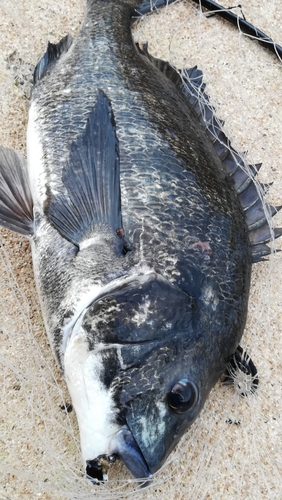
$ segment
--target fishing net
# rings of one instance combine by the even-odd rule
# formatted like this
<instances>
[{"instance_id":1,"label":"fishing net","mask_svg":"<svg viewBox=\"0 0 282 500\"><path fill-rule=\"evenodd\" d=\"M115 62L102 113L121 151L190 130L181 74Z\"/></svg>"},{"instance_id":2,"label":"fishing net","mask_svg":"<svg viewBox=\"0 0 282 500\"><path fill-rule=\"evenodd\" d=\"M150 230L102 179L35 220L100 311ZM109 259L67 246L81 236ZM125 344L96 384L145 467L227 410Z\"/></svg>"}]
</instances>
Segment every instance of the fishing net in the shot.
<instances>
[{"instance_id":1,"label":"fishing net","mask_svg":"<svg viewBox=\"0 0 282 500\"><path fill-rule=\"evenodd\" d=\"M172 453L162 471L158 472L151 487L140 491L122 464L115 465L109 474L110 480L106 485L94 486L85 479L81 459L77 422L64 381L56 366L45 332L34 282L29 244L26 240L3 229L1 233L0 260L0 368L1 392L0 417L0 467L1 473L0 500L37 499L66 500L125 498L202 500L281 499L282 469L281 453L282 433L282 363L281 254L275 252L282 243L277 241L268 260L254 265L247 324L242 343L259 369L260 384L255 394L242 399L231 387L218 383L212 392L200 416ZM140 43L148 42L148 50L155 56L169 61L177 68L197 66L203 71L208 93L219 118L225 120L225 131L238 151L247 151L248 163L263 162L258 179L264 183L273 182L268 191L268 201L275 204L282 203L281 142L282 95L281 74L281 61L242 33L215 16L209 17L194 3L180 1L140 20L133 35ZM18 1L0 0L0 143L25 152L25 135L32 68L45 50L48 40L56 42L69 31L74 35L83 17L84 1L64 0ZM276 41L282 43L282 16L280 0L240 0L246 18ZM276 226L282 225L281 214L276 214ZM221 4L229 6L229 0ZM235 10L241 16L241 8Z\"/></svg>"}]
</instances>

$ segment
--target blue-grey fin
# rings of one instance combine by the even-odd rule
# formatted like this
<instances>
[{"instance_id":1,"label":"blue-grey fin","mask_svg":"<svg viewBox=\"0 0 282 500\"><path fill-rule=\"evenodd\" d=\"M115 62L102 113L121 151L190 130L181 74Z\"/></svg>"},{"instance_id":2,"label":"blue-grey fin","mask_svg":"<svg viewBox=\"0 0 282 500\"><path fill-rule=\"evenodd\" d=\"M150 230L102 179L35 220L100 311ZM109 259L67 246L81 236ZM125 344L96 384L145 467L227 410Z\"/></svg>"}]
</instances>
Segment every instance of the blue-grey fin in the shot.
<instances>
[{"instance_id":1,"label":"blue-grey fin","mask_svg":"<svg viewBox=\"0 0 282 500\"><path fill-rule=\"evenodd\" d=\"M157 58L153 57L148 51L148 45L147 43L142 45L142 48L139 43L136 43L136 48L139 53L139 54L147 59L157 68L169 78L175 85L179 85L181 81L181 75L167 62Z\"/></svg>"},{"instance_id":2,"label":"blue-grey fin","mask_svg":"<svg viewBox=\"0 0 282 500\"><path fill-rule=\"evenodd\" d=\"M267 244L261 243L263 244L259 244L252 247L252 261L253 263L260 262L265 260L267 260L263 258L267 256L270 254L270 249Z\"/></svg>"},{"instance_id":3,"label":"blue-grey fin","mask_svg":"<svg viewBox=\"0 0 282 500\"><path fill-rule=\"evenodd\" d=\"M41 59L40 59L35 68L33 78L33 83L35 84L45 76L47 69L59 59L62 54L68 51L73 41L72 36L69 34L63 37L59 43L55 44L48 42L47 50Z\"/></svg>"},{"instance_id":4,"label":"blue-grey fin","mask_svg":"<svg viewBox=\"0 0 282 500\"><path fill-rule=\"evenodd\" d=\"M252 231L251 230L249 234L250 240L252 245L257 245L264 244L270 242L272 235L271 233L273 232L273 238L277 238L281 236L282 234L282 228L274 228L272 231L267 222L264 225L259 228Z\"/></svg>"},{"instance_id":5,"label":"blue-grey fin","mask_svg":"<svg viewBox=\"0 0 282 500\"><path fill-rule=\"evenodd\" d=\"M25 236L32 236L34 231L33 218L33 202L29 184L26 161L22 154L12 149L0 146L0 225Z\"/></svg>"},{"instance_id":6,"label":"blue-grey fin","mask_svg":"<svg viewBox=\"0 0 282 500\"><path fill-rule=\"evenodd\" d=\"M282 234L282 229L279 228L272 232L267 223L267 218L274 215L282 207L274 207L264 201L262 196L266 191L265 186L257 182L254 182L254 178L261 167L261 164L253 165L246 165L243 156L238 153L231 145L230 141L222 129L223 122L216 117L215 111L214 107L210 104L209 98L205 91L206 86L203 82L203 74L196 66L190 69L178 72L167 62L155 58L148 53L147 45L145 44L142 49L137 45L138 52L148 59L152 64L166 75L186 97L200 122L212 143L215 151L221 160L227 175L229 176L245 214L248 227L253 257L253 262L260 260L259 253L261 250L261 260L266 254L266 248L270 254L270 248L265 244L271 241L272 235L276 238ZM266 225L269 227L267 232Z\"/></svg>"},{"instance_id":7,"label":"blue-grey fin","mask_svg":"<svg viewBox=\"0 0 282 500\"><path fill-rule=\"evenodd\" d=\"M102 90L97 90L97 100L89 116L85 130L71 146L69 160L63 169L62 180L67 191L67 195L62 194L50 199L45 209L45 213L51 222L63 237L79 247L81 242L98 234L104 228L111 231L118 241L118 247L123 249L123 235L121 211L120 184L119 150L113 113L110 102Z\"/></svg>"},{"instance_id":8,"label":"blue-grey fin","mask_svg":"<svg viewBox=\"0 0 282 500\"><path fill-rule=\"evenodd\" d=\"M270 241L272 237L276 238L282 235L282 229L278 228L272 232L267 221L269 217L271 217L281 209L280 206L274 207L263 200L263 196L266 191L265 186L253 180L261 167L261 163L254 165L246 165L243 156L238 153L231 145L229 140L222 129L222 122L216 118L214 107L210 104L207 94L204 92L205 86L202 80L202 72L196 67L182 72L182 88L184 93L195 110L198 117L213 143L215 150L222 161L222 163L233 184L245 215L249 231L249 238L252 249L253 263L261 260L272 251L266 244Z\"/></svg>"}]
</instances>

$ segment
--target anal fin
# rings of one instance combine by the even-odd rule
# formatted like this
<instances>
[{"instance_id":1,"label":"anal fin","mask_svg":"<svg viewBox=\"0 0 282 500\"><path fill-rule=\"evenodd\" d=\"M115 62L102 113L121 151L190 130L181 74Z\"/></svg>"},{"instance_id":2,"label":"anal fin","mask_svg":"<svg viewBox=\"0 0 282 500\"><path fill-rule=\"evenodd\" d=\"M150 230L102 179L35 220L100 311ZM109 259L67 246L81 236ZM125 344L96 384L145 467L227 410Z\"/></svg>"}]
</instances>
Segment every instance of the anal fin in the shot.
<instances>
[{"instance_id":1,"label":"anal fin","mask_svg":"<svg viewBox=\"0 0 282 500\"><path fill-rule=\"evenodd\" d=\"M0 224L4 227L26 236L31 236L34 230L33 223L33 203L27 173L26 161L22 154L12 149L0 146Z\"/></svg>"}]
</instances>

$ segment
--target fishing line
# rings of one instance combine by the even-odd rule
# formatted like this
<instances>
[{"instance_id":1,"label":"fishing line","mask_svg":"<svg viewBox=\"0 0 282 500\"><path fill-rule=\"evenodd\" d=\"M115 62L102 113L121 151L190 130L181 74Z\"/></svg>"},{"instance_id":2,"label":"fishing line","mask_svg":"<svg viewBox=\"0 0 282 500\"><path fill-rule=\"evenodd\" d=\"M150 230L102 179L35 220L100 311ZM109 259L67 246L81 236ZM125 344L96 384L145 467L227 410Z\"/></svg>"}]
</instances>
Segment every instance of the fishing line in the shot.
<instances>
[{"instance_id":1,"label":"fishing line","mask_svg":"<svg viewBox=\"0 0 282 500\"><path fill-rule=\"evenodd\" d=\"M274 53L281 61L282 53L282 47L274 42L271 38L246 20L243 16L243 18L230 11L231 7L227 8L223 7L217 3L210 0L191 0L193 1L201 6L212 12L216 15L221 17L231 23L244 33L248 35L259 42L262 46Z\"/></svg>"}]
</instances>

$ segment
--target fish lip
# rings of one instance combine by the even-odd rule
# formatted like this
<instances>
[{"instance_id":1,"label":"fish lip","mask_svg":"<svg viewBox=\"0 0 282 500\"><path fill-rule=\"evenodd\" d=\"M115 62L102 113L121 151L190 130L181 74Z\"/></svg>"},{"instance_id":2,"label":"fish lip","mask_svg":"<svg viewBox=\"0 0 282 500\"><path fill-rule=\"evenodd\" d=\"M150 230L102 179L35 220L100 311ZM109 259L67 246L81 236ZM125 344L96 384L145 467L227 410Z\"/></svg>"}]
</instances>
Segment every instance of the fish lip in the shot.
<instances>
[{"instance_id":1,"label":"fish lip","mask_svg":"<svg viewBox=\"0 0 282 500\"><path fill-rule=\"evenodd\" d=\"M117 459L121 459L131 474L140 484L142 488L149 485L152 478L152 474L134 437L132 433L126 425L123 425L112 440L109 454L100 455L94 459L86 460L86 477L95 484L99 484L108 480L108 469L115 463Z\"/></svg>"},{"instance_id":2,"label":"fish lip","mask_svg":"<svg viewBox=\"0 0 282 500\"><path fill-rule=\"evenodd\" d=\"M163 465L166 458L167 457L162 457L162 459L160 461L159 459L151 461L150 467L149 464L145 458L146 451L146 447L144 450L144 454L143 455L142 447L142 443L141 441L140 446L138 442L134 437L134 439L142 457L148 468L149 471L150 469L150 477L152 478L154 474L160 470ZM130 432L133 436L133 431L130 430Z\"/></svg>"},{"instance_id":3,"label":"fish lip","mask_svg":"<svg viewBox=\"0 0 282 500\"><path fill-rule=\"evenodd\" d=\"M142 484L141 486L143 487L148 485L152 478L152 473L147 464L141 450L136 441L131 431L127 425L123 425L119 431L114 438L111 445L111 456L115 455L119 457L123 462L127 468L134 478L139 480Z\"/></svg>"}]
</instances>

